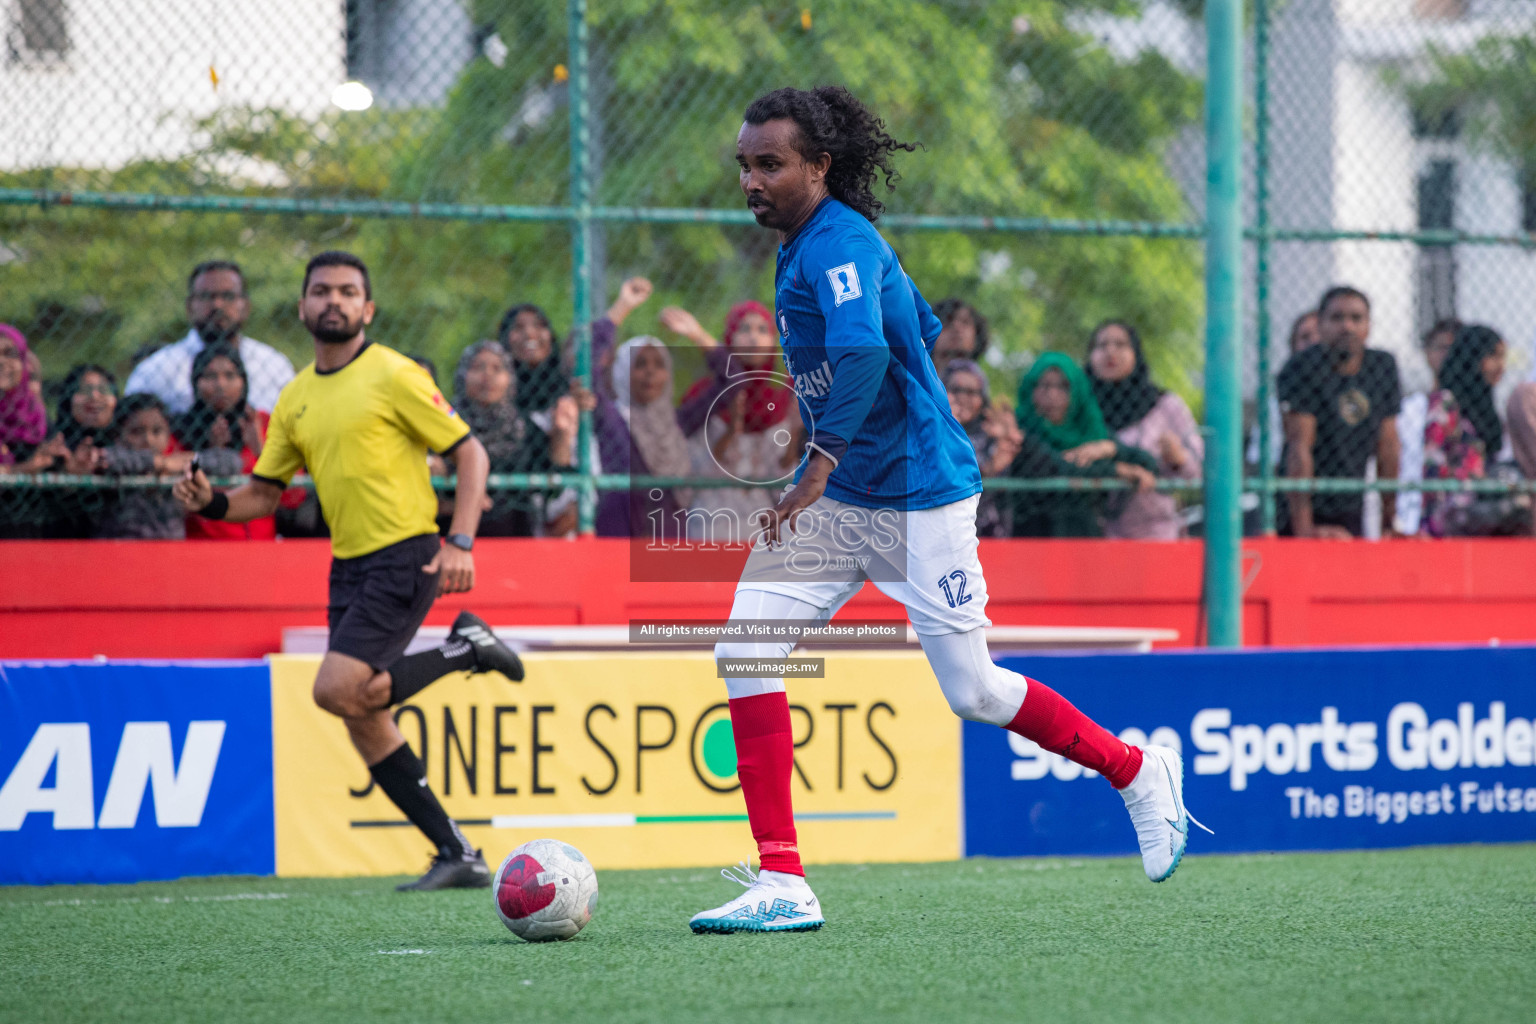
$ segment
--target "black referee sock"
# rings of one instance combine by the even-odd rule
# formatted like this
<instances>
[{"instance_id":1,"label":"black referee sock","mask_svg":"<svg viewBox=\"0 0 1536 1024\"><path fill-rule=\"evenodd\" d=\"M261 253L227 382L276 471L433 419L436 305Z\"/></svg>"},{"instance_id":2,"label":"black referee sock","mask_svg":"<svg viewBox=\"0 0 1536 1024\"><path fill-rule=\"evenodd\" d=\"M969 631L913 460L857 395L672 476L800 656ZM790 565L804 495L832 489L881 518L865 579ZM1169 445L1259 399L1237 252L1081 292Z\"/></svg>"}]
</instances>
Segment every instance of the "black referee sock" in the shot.
<instances>
[{"instance_id":1,"label":"black referee sock","mask_svg":"<svg viewBox=\"0 0 1536 1024\"><path fill-rule=\"evenodd\" d=\"M372 777L389 798L436 847L441 855L467 856L470 852L469 844L456 825L448 816L427 784L424 766L407 744L402 744L397 750L369 769Z\"/></svg>"},{"instance_id":2,"label":"black referee sock","mask_svg":"<svg viewBox=\"0 0 1536 1024\"><path fill-rule=\"evenodd\" d=\"M388 668L392 678L390 698L390 705L396 705L410 698L435 681L452 672L470 669L476 665L474 645L467 640L453 639L439 647L401 657Z\"/></svg>"}]
</instances>

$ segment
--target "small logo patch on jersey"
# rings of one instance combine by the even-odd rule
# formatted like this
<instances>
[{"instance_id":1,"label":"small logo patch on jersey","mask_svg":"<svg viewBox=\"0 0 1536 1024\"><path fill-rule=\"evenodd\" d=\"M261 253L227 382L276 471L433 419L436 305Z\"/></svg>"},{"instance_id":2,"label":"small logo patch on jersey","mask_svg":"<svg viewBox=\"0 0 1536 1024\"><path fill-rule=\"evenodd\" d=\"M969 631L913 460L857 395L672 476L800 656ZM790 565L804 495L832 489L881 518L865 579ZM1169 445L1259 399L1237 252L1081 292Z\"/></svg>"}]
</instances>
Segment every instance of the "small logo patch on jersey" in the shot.
<instances>
[{"instance_id":1,"label":"small logo patch on jersey","mask_svg":"<svg viewBox=\"0 0 1536 1024\"><path fill-rule=\"evenodd\" d=\"M862 291L855 264L851 263L830 269L826 272L833 291L835 306L841 306L844 302L861 297Z\"/></svg>"}]
</instances>

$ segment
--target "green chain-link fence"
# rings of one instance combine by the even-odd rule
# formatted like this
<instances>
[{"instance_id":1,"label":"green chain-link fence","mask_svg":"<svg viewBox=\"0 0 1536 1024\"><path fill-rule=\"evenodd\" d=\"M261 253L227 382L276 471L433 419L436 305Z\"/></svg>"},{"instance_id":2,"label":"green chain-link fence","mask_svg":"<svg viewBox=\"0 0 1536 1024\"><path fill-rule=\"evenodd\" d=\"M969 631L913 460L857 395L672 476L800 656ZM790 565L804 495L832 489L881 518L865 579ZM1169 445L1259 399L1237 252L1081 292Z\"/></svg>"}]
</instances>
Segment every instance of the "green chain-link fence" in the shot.
<instances>
[{"instance_id":1,"label":"green chain-link fence","mask_svg":"<svg viewBox=\"0 0 1536 1024\"><path fill-rule=\"evenodd\" d=\"M685 308L715 338L736 302L771 299L774 240L743 210L734 174L733 141L747 102L778 85L846 84L922 151L897 155L902 179L880 224L928 300L962 299L946 351L977 347L963 323L975 313L986 319L981 360L993 396L1028 405L1019 380L1038 353L1058 349L1083 364L1095 325L1114 318L1136 328L1154 381L1204 418L1203 279L1206 41L1200 0L1047 0L725 5L631 0L365 0L223 4L178 0L136 8L101 0L3 0L8 29L0 76L0 320L17 326L37 354L50 421L64 409L107 420L96 384L161 393L175 413L194 400L189 329L227 299L217 277L188 282L201 260L237 260L248 305L242 330L299 366L310 358L295 306L302 263L321 249L346 248L369 260L380 313L369 335L431 361L449 393L464 349L483 338L525 345L518 404L543 437L567 378L603 380L587 360L590 331L631 276L649 278L655 293L625 318L618 338L656 334L675 350L678 396L707 367L663 308ZM1244 185L1247 242L1244 365L1253 532L1286 525L1290 491L1367 492L1358 530L1375 531L1375 495L1396 481L1367 482L1358 433L1378 428L1386 394L1352 424L1359 400L1316 368L1275 387L1291 323L1333 283L1353 283L1371 298L1371 346L1394 354L1403 395L1435 391L1418 340L1440 318L1492 324L1510 350L1497 408L1529 373L1536 326L1536 133L1523 100L1536 49L1536 11L1524 0L1249 0ZM155 485L130 458L106 466L14 441L0 511L12 535L83 531L128 490ZM1127 481L1011 463L986 485L1032 532L1113 529L1127 499L1100 496ZM532 531L552 530L575 496L589 525L599 494L631 482L607 473L581 441L569 445L576 474L528 476L560 462L517 448L493 480ZM1186 504L1174 525L1199 529L1199 433L1174 445L1142 437L1162 489ZM1277 399L1316 423L1315 480L1294 480ZM1431 489L1522 491L1489 466L1481 481L1453 468ZM282 359L246 358L252 404L286 372ZM1058 521L1069 490L1091 495L1076 527ZM1110 426L1134 426L1136 408L1103 410ZM503 314L525 303L547 312L507 323ZM89 362L113 373L115 382L69 371ZM558 356L540 373L544 326ZM689 481L701 490L732 483L709 473ZM314 528L295 507L284 528ZM71 440L110 440L77 425Z\"/></svg>"}]
</instances>

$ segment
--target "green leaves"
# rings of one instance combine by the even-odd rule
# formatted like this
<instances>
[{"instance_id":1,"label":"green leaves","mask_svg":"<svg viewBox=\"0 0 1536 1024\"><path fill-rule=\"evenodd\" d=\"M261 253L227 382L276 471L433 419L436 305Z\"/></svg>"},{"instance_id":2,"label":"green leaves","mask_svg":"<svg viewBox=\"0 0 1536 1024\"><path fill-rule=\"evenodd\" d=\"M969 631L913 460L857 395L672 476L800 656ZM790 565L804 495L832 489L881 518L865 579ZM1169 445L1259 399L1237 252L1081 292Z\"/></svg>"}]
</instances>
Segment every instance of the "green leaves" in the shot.
<instances>
[{"instance_id":1,"label":"green leaves","mask_svg":"<svg viewBox=\"0 0 1536 1024\"><path fill-rule=\"evenodd\" d=\"M972 0L823 0L792 4L721 4L708 0L593 0L589 11L594 201L617 206L741 208L732 150L744 107L761 93L783 85L845 84L878 111L894 135L925 147L896 157L902 178L889 212L1183 222L1190 213L1163 160L1166 145L1199 117L1200 84L1156 49L1112 50L1095 35L1109 17L1135 19L1144 0L1017 0L1008 6ZM0 209L0 240L25 256L8 266L4 315L26 321L40 303L75 313L37 322L52 377L85 354L124 365L135 348L181 334L182 276L195 260L230 255L250 267L255 305L250 331L304 358L305 340L290 310L301 261L318 248L352 247L375 267L380 339L448 364L463 346L493 332L500 308L525 299L547 304L562 330L570 324L569 228L562 224L495 224L190 213L134 214ZM333 197L554 206L568 202L570 124L566 8L553 0L472 0L477 37L501 40L465 65L445 107L336 112L311 121L279 110L226 108L195 124L196 151L169 161L141 162L110 172L63 169L5 177L120 191ZM1081 355L1090 326L1111 314L1136 321L1161 379L1181 390L1198 358L1199 248L1189 241L893 231L906 268L931 301L952 293L972 298L992 322L997 345L1016 354L1056 347ZM773 239L757 228L692 224L600 227L601 276L612 290L624 274L643 273L655 280L659 295L625 326L636 333L658 331L654 313L668 301L686 305L715 328L732 302L771 296ZM85 351L86 309L111 310L116 318L95 318Z\"/></svg>"}]
</instances>

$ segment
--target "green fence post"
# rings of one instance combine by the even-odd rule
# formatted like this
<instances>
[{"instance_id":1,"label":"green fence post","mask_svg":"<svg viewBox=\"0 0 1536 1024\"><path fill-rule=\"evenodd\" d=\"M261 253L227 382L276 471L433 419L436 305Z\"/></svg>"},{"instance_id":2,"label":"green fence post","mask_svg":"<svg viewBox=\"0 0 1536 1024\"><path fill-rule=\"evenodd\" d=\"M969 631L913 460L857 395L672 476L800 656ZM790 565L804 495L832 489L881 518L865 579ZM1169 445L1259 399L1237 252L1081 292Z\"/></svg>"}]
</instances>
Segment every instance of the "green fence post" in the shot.
<instances>
[{"instance_id":1,"label":"green fence post","mask_svg":"<svg viewBox=\"0 0 1536 1024\"><path fill-rule=\"evenodd\" d=\"M1276 527L1275 494L1272 487L1276 462L1269 410L1272 391L1270 376L1270 346L1271 334L1269 297L1270 277L1269 201L1268 76L1269 39L1269 0L1254 0L1255 37L1254 68L1255 151L1254 155L1256 251L1256 364L1257 382L1255 403L1259 458L1261 529L1265 535L1274 534Z\"/></svg>"},{"instance_id":2,"label":"green fence post","mask_svg":"<svg viewBox=\"0 0 1536 1024\"><path fill-rule=\"evenodd\" d=\"M574 373L577 380L590 391L593 387L591 371L591 248L592 192L587 165L590 137L590 111L588 107L588 49L586 0L568 0L568 97L570 128L570 193L572 241L573 343L575 347ZM578 531L583 535L591 535L595 529L596 475L600 468L591 464L592 415L589 411L581 412L578 436L577 463L582 482L578 489Z\"/></svg>"},{"instance_id":3,"label":"green fence post","mask_svg":"<svg viewBox=\"0 0 1536 1024\"><path fill-rule=\"evenodd\" d=\"M1241 173L1242 141L1242 0L1206 0L1205 13L1207 44L1206 129L1207 164L1205 270L1206 308L1205 410L1209 433L1205 456L1205 502L1204 585L1209 646L1241 647L1241 400L1240 361L1242 248Z\"/></svg>"}]
</instances>

